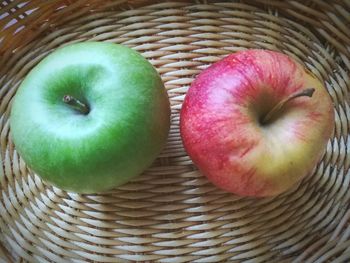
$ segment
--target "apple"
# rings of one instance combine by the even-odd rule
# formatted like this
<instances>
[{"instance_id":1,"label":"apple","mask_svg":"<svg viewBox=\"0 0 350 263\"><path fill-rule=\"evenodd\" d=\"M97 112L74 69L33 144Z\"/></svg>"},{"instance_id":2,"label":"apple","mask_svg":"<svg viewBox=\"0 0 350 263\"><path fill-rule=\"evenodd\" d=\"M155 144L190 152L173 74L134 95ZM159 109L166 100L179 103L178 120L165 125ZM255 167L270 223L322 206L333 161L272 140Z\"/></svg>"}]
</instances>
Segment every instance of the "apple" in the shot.
<instances>
[{"instance_id":1,"label":"apple","mask_svg":"<svg viewBox=\"0 0 350 263\"><path fill-rule=\"evenodd\" d=\"M68 45L58 49L49 55L30 71L21 84L15 96L12 106L10 120L11 133L15 147L28 166L44 180L62 189L79 193L95 193L111 189L124 183L143 172L154 160L165 145L170 127L170 106L167 94L159 75L152 65L138 53L125 46L104 42L84 42Z\"/></svg>"},{"instance_id":2,"label":"apple","mask_svg":"<svg viewBox=\"0 0 350 263\"><path fill-rule=\"evenodd\" d=\"M192 83L185 98L180 114L180 130L185 149L199 170L215 185L227 191L243 196L263 197L277 195L290 188L312 171L322 156L334 128L334 113L331 99L321 82L302 66L288 56L278 52L252 49L231 54L202 71Z\"/></svg>"}]
</instances>

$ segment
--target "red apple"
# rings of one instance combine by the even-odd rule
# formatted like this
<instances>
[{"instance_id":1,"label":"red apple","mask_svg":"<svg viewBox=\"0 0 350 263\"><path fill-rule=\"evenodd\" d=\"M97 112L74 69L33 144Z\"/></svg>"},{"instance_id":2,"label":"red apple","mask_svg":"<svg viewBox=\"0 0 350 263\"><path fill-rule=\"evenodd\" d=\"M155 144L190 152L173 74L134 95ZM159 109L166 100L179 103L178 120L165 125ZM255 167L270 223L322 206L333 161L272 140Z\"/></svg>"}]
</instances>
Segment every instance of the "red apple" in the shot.
<instances>
[{"instance_id":1,"label":"red apple","mask_svg":"<svg viewBox=\"0 0 350 263\"><path fill-rule=\"evenodd\" d=\"M275 195L284 192L312 171L323 154L334 127L334 113L331 99L321 82L301 65L286 55L276 52L264 50L247 50L230 55L214 64L199 74L192 84L186 96L181 110L180 121L181 134L185 148L189 155L202 173L212 182L220 188L239 195L260 197Z\"/></svg>"}]
</instances>

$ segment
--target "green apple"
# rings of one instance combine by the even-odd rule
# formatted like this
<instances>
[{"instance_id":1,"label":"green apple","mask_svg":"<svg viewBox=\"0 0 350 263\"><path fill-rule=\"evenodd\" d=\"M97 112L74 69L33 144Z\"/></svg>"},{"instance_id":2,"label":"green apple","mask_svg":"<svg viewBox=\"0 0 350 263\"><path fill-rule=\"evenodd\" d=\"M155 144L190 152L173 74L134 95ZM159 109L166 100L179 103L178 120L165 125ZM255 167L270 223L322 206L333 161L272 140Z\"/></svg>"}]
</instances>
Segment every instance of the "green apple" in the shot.
<instances>
[{"instance_id":1,"label":"green apple","mask_svg":"<svg viewBox=\"0 0 350 263\"><path fill-rule=\"evenodd\" d=\"M155 159L166 143L170 125L170 107L167 94L159 75L152 65L138 53L125 46L103 42L84 42L66 46L55 51L42 60L24 79L15 96L11 111L10 124L12 136L16 149L30 168L46 181L62 189L80 193L93 193L108 190L124 183L143 172Z\"/></svg>"}]
</instances>

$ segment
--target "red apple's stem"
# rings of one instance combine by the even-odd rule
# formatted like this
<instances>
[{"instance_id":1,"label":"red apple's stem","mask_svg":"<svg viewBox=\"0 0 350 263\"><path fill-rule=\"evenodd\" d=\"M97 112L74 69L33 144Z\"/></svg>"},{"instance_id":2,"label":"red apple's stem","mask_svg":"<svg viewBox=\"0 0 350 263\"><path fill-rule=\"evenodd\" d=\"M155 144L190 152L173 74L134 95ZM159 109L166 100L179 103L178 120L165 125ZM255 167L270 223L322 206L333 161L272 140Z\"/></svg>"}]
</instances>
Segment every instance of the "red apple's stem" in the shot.
<instances>
[{"instance_id":1,"label":"red apple's stem","mask_svg":"<svg viewBox=\"0 0 350 263\"><path fill-rule=\"evenodd\" d=\"M80 112L85 115L89 113L90 110L88 106L77 99L69 95L65 95L64 97L63 95L63 102L64 102L69 105L76 110Z\"/></svg>"},{"instance_id":2,"label":"red apple's stem","mask_svg":"<svg viewBox=\"0 0 350 263\"><path fill-rule=\"evenodd\" d=\"M268 123L275 115L278 112L283 108L285 104L294 99L303 96L312 97L313 94L315 90L314 88L307 88L301 91L298 91L292 94L286 98L275 105L265 116L262 120L261 123L264 124Z\"/></svg>"}]
</instances>

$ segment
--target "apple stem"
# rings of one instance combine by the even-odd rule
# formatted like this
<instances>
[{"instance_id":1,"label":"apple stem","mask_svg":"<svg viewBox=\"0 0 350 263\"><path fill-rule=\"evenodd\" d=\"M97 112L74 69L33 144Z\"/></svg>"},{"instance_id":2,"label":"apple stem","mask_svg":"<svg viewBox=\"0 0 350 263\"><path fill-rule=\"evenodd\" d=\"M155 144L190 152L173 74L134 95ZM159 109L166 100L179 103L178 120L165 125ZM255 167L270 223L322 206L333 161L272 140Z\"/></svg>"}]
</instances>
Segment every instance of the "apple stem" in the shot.
<instances>
[{"instance_id":1,"label":"apple stem","mask_svg":"<svg viewBox=\"0 0 350 263\"><path fill-rule=\"evenodd\" d=\"M292 94L286 98L275 105L265 116L262 120L261 123L264 124L268 123L272 118L278 112L283 108L285 104L294 99L303 96L312 97L313 94L315 90L314 88L307 88L301 91L298 91Z\"/></svg>"},{"instance_id":2,"label":"apple stem","mask_svg":"<svg viewBox=\"0 0 350 263\"><path fill-rule=\"evenodd\" d=\"M72 96L68 95L64 95L63 98L63 102L71 106L76 110L84 114L84 115L88 114L90 110L88 106Z\"/></svg>"}]
</instances>

